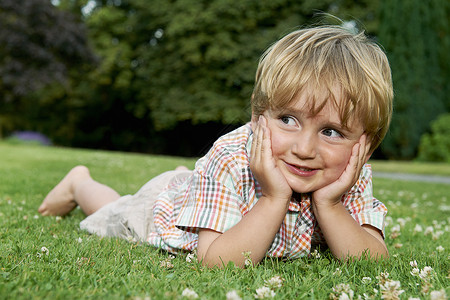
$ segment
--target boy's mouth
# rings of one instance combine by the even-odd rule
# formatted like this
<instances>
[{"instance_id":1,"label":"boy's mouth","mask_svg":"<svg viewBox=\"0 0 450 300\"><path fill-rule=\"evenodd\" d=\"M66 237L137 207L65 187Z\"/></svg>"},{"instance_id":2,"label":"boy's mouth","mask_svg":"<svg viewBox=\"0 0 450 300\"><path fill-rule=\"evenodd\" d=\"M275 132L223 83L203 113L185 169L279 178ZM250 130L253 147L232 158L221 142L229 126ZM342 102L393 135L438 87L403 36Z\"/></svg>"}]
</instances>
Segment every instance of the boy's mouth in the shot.
<instances>
[{"instance_id":1,"label":"boy's mouth","mask_svg":"<svg viewBox=\"0 0 450 300\"><path fill-rule=\"evenodd\" d=\"M307 177L315 175L318 171L318 169L314 169L303 166L298 166L287 163L285 163L288 170L295 175L303 177Z\"/></svg>"}]
</instances>

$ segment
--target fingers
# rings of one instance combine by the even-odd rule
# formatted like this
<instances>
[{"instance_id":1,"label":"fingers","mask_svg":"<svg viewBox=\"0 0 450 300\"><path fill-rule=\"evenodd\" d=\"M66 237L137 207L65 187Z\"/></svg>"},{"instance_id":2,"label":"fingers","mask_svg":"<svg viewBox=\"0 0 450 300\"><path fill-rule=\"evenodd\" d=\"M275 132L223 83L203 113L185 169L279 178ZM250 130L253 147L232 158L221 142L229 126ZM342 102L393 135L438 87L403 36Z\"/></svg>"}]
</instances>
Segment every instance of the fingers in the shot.
<instances>
[{"instance_id":1,"label":"fingers","mask_svg":"<svg viewBox=\"0 0 450 300\"><path fill-rule=\"evenodd\" d=\"M258 155L259 152L260 154L261 136L261 130L259 125L259 121L257 121L252 124L253 130L253 138L250 156L251 161L251 165L255 165L257 164L256 160L259 160Z\"/></svg>"},{"instance_id":2,"label":"fingers","mask_svg":"<svg viewBox=\"0 0 450 300\"><path fill-rule=\"evenodd\" d=\"M353 175L352 178L353 183L356 182L360 175L360 172L364 164L365 164L367 155L370 148L370 146L367 142L367 138L366 134L363 134L360 138L358 142L353 147L352 151L352 155L349 162L349 166L352 171Z\"/></svg>"},{"instance_id":3,"label":"fingers","mask_svg":"<svg viewBox=\"0 0 450 300\"><path fill-rule=\"evenodd\" d=\"M264 159L271 156L271 152L270 139L266 125L267 125L267 121L264 116L260 116L257 122L253 124L254 131L252 144L250 156L252 165L258 165L262 163Z\"/></svg>"}]
</instances>

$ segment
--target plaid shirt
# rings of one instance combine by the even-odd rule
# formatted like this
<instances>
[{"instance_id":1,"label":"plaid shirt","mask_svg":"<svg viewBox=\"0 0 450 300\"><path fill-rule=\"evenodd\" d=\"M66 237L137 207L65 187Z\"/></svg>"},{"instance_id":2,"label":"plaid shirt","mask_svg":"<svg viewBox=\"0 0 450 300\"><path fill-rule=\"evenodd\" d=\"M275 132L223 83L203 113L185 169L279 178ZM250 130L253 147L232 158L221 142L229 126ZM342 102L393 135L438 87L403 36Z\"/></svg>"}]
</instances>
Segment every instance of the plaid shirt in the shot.
<instances>
[{"instance_id":1,"label":"plaid shirt","mask_svg":"<svg viewBox=\"0 0 450 300\"><path fill-rule=\"evenodd\" d=\"M245 214L249 212L256 203L261 195L261 188L253 176L249 164L249 156L252 139L252 128L247 124L219 138L207 154L196 163L195 169L190 177L181 182L174 183L158 196L153 210L155 227L157 231L150 234L147 241L151 244L171 252L190 251L196 249L199 229L206 228L223 233L238 223ZM272 257L295 258L306 255L310 252L312 246L326 243L313 214L309 195L303 194L292 198L285 218L268 251L267 255ZM384 220L387 210L383 203L374 198L372 194L372 185L371 170L369 165L365 165L357 182L342 198L342 202L355 220L360 224L369 224L383 231L384 227Z\"/></svg>"}]
</instances>

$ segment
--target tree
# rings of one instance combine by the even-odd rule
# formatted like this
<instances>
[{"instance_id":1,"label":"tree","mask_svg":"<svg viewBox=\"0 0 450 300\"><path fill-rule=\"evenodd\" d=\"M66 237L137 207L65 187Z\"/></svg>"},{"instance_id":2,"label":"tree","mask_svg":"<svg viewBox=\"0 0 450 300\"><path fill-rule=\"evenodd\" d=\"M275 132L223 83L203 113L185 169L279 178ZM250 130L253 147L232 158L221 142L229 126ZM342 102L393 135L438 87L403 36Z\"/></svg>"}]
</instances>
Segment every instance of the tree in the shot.
<instances>
[{"instance_id":1,"label":"tree","mask_svg":"<svg viewBox=\"0 0 450 300\"><path fill-rule=\"evenodd\" d=\"M14 122L25 108L33 106L26 98L26 96L53 82L64 82L67 77L69 68L79 67L88 62L95 62L95 57L88 47L84 26L76 22L69 13L56 9L48 0L30 0L26 1L0 0L0 104L2 108L0 118L0 138L2 134L2 126L8 125L4 121Z\"/></svg>"},{"instance_id":2,"label":"tree","mask_svg":"<svg viewBox=\"0 0 450 300\"><path fill-rule=\"evenodd\" d=\"M303 1L289 0L151 0L60 0L58 8L70 11L76 20L82 20L88 29L89 42L99 59L97 68L79 70L71 68L69 79L64 85L53 83L33 94L32 103L40 103L34 109L27 109L25 119L31 120L58 143L66 145L140 151L154 151L174 154L197 155L224 130L230 123L232 128L248 121L250 116L249 100L252 92L255 73L259 57L269 45L290 31L316 21L315 16L317 12L329 12L344 19L354 18L370 25L371 30L376 27L376 20L372 19L376 1L368 0L351 1L347 0L307 0ZM96 2L92 10L86 15L85 6ZM155 147L155 141L161 141L160 145ZM171 146L174 140L177 147Z\"/></svg>"},{"instance_id":3,"label":"tree","mask_svg":"<svg viewBox=\"0 0 450 300\"><path fill-rule=\"evenodd\" d=\"M382 4L381 24L379 32L380 43L385 47L391 64L395 94L394 105L394 115L390 130L382 147L385 154L392 158L410 159L416 155L421 135L428 130L430 122L449 108L448 97L448 85L449 45L448 23L449 15L449 2L444 0L431 0L427 1L413 0L404 0L392 1L384 0Z\"/></svg>"},{"instance_id":4,"label":"tree","mask_svg":"<svg viewBox=\"0 0 450 300\"><path fill-rule=\"evenodd\" d=\"M344 11L349 1L307 1L276 0L262 1L247 0L243 1L224 0L206 1L189 0L179 1L154 1L136 0L136 17L138 29L146 33L138 49L137 84L143 104L151 109L152 118L157 129L173 128L178 122L189 120L195 124L211 121L226 124L240 124L249 120L250 111L249 105L258 59L266 48L283 35L312 21L318 11L331 11L339 15L347 15ZM354 6L368 8L368 1L360 1Z\"/></svg>"}]
</instances>

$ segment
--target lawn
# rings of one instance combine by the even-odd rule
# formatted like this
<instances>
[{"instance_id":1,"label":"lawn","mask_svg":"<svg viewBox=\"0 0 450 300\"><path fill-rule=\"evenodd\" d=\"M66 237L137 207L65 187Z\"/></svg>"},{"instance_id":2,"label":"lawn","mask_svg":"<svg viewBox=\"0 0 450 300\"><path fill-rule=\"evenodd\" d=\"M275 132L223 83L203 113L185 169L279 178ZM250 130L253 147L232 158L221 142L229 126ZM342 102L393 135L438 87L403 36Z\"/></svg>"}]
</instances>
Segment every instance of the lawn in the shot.
<instances>
[{"instance_id":1,"label":"lawn","mask_svg":"<svg viewBox=\"0 0 450 300\"><path fill-rule=\"evenodd\" d=\"M358 299L380 299L382 295L401 298L439 299L439 293L444 299L450 295L450 241L449 237L450 217L449 185L374 178L375 196L387 204L389 211L385 236L391 257L380 262L365 260L343 263L334 260L327 251L302 259L287 261L268 259L258 266L240 270L230 265L223 270L203 268L195 262L187 262L185 254L174 258L149 246L115 239L92 236L79 229L79 222L85 217L78 209L65 218L41 217L36 210L48 191L76 164L87 165L96 179L113 187L122 194L134 193L152 176L181 164L192 167L195 160L173 157L35 146L12 145L0 143L0 254L0 299L84 299L186 299L198 295L198 299L227 299L253 299L265 291L274 293L276 299L326 299L346 295ZM434 165L414 163L414 169L406 163L400 163L392 170L430 174ZM374 170L384 171L388 163L374 161ZM440 166L440 175L449 175L449 164Z\"/></svg>"}]
</instances>

